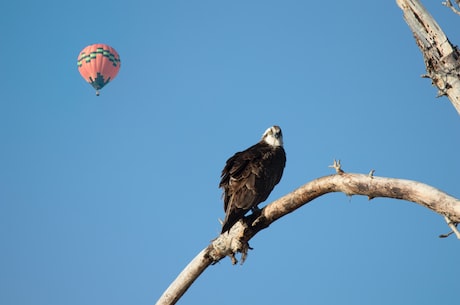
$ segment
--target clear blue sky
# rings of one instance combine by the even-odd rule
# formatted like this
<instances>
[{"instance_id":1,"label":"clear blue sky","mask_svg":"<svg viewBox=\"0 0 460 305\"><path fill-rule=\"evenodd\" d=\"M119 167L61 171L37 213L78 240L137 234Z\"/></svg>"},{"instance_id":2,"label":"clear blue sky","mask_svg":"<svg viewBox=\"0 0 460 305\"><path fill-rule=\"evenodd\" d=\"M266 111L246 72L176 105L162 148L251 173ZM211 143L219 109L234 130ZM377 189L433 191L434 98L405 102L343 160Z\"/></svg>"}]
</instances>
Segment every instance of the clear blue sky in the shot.
<instances>
[{"instance_id":1,"label":"clear blue sky","mask_svg":"<svg viewBox=\"0 0 460 305\"><path fill-rule=\"evenodd\" d=\"M283 178L268 200L276 199L310 180L333 173L329 166L334 158L341 159L345 171L363 173L376 169L375 175L411 179L429 184L460 198L458 160L460 119L447 98L435 99L436 91L428 79L419 78L425 72L422 57L395 1L114 1L28 1L3 1L0 5L0 21L2 70L0 82L0 305L50 305L153 304L186 264L219 233L224 214L218 184L221 170L230 155L257 142L265 129L276 123L283 128L288 161ZM443 241L436 236L449 230L441 216L409 202L329 194L282 219L251 240L253 249L244 265L232 266L227 258L204 272L178 304L405 304L450 304L458 299L459 241L452 237ZM91 43L108 43L120 53L122 64L119 76L96 97L92 88L80 77L75 63L80 50ZM424 1L454 44L460 44L458 30L460 19L440 4Z\"/></svg>"}]
</instances>

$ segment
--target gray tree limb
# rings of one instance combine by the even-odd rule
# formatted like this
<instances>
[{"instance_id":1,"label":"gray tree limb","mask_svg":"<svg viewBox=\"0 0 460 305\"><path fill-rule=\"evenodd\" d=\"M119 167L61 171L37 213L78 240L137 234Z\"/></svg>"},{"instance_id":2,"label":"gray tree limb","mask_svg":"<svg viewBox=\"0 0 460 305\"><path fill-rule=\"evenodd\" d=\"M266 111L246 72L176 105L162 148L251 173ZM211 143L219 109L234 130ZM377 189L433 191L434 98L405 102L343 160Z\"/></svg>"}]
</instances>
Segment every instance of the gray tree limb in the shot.
<instances>
[{"instance_id":1,"label":"gray tree limb","mask_svg":"<svg viewBox=\"0 0 460 305\"><path fill-rule=\"evenodd\" d=\"M460 221L460 200L453 197L431 186L415 181L373 176L373 171L367 175L351 173L345 173L340 166L340 162L333 162L336 174L319 178L308 183L269 204L257 213L249 215L232 227L229 233L224 233L212 241L210 245L199 253L179 275L158 300L156 305L168 305L175 304L204 270L211 265L216 263L227 256L231 258L233 264L237 263L235 253L242 253L242 263L249 249L249 240L276 220L292 212L315 199L325 194L335 192L341 192L347 195L364 195L370 199L380 197L400 199L416 203L432 210L445 218L449 226L460 240L460 235L457 229L457 225Z\"/></svg>"},{"instance_id":2,"label":"gray tree limb","mask_svg":"<svg viewBox=\"0 0 460 305\"><path fill-rule=\"evenodd\" d=\"M427 73L424 77L431 78L432 82L438 89L438 97L446 95L460 115L460 53L457 47L451 44L447 37L434 19L418 0L396 0L398 6L402 9L404 16L406 22L413 33L416 42L423 55Z\"/></svg>"}]
</instances>

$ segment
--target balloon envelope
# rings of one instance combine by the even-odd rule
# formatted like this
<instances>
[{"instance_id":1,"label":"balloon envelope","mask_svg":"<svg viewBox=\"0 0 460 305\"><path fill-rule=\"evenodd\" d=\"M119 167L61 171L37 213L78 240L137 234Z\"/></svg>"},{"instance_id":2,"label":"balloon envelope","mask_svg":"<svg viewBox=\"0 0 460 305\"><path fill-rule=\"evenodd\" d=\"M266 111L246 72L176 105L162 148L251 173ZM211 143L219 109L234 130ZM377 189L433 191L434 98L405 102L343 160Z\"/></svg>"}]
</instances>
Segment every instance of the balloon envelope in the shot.
<instances>
[{"instance_id":1,"label":"balloon envelope","mask_svg":"<svg viewBox=\"0 0 460 305\"><path fill-rule=\"evenodd\" d=\"M80 53L78 57L78 69L82 77L96 89L96 94L99 95L98 90L102 89L105 85L114 79L118 73L121 64L119 56L115 49L105 44L94 44L84 48Z\"/></svg>"}]
</instances>

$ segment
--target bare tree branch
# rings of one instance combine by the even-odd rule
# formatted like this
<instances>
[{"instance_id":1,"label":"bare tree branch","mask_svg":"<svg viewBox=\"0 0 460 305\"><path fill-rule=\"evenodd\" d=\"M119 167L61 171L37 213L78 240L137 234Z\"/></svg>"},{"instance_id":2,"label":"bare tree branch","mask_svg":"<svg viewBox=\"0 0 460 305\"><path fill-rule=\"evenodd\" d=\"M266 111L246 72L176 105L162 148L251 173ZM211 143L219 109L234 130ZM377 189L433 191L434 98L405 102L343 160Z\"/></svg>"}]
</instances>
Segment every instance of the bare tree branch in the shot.
<instances>
[{"instance_id":1,"label":"bare tree branch","mask_svg":"<svg viewBox=\"0 0 460 305\"><path fill-rule=\"evenodd\" d=\"M336 170L336 174L319 178L308 183L269 204L257 213L249 215L232 227L229 233L224 233L212 241L210 245L199 253L180 274L159 299L157 305L167 305L175 304L203 271L209 266L216 263L227 256L231 258L233 264L237 263L235 253L242 253L242 263L249 249L249 240L276 220L292 212L315 199L325 194L335 192L342 192L348 195L366 195L369 199L380 197L400 199L417 203L434 211L444 216L452 230L458 232L455 227L460 221L460 200L453 197L431 186L415 181L374 176L372 171L366 175L362 174L346 173L342 170L340 162L335 162L332 167Z\"/></svg>"},{"instance_id":2,"label":"bare tree branch","mask_svg":"<svg viewBox=\"0 0 460 305\"><path fill-rule=\"evenodd\" d=\"M438 97L446 95L460 115L460 65L459 61L460 55L458 48L452 45L442 30L434 19L418 0L395 0L404 13L404 19L412 31L417 44L423 55L427 73L424 77L431 78L433 83L438 89Z\"/></svg>"},{"instance_id":3,"label":"bare tree branch","mask_svg":"<svg viewBox=\"0 0 460 305\"><path fill-rule=\"evenodd\" d=\"M209 249L205 248L188 264L163 294L157 302L156 305L163 304L163 305L170 304L175 304L201 274L212 262L206 253Z\"/></svg>"},{"instance_id":4,"label":"bare tree branch","mask_svg":"<svg viewBox=\"0 0 460 305\"><path fill-rule=\"evenodd\" d=\"M448 0L444 2L441 3L445 6L451 9L455 14L460 15L460 11L454 6L450 0ZM456 5L459 7L460 7L460 2L459 0L455 0Z\"/></svg>"},{"instance_id":5,"label":"bare tree branch","mask_svg":"<svg viewBox=\"0 0 460 305\"><path fill-rule=\"evenodd\" d=\"M438 237L443 238L450 236L451 234L455 234L459 240L460 238L460 233L457 227L459 223L458 222L454 222L446 216L444 216L445 220L447 224L451 229L452 231L446 234L442 234Z\"/></svg>"}]
</instances>

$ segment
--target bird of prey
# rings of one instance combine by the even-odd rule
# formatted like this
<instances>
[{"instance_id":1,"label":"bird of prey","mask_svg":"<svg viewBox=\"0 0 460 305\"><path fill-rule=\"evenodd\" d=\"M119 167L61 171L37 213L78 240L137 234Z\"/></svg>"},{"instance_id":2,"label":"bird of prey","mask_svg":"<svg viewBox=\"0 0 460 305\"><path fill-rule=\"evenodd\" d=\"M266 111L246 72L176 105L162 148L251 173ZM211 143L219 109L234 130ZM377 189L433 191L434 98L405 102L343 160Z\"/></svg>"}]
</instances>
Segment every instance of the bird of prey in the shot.
<instances>
[{"instance_id":1,"label":"bird of prey","mask_svg":"<svg viewBox=\"0 0 460 305\"><path fill-rule=\"evenodd\" d=\"M259 142L243 151L235 153L232 157L228 159L222 172L219 187L223 189L224 210L226 214L222 229L222 233L229 231L231 227L243 217L250 209L257 209L257 205L266 200L276 184L278 184L282 176L286 161L286 157L283 145L283 140L281 128L275 125L267 129Z\"/></svg>"}]
</instances>

